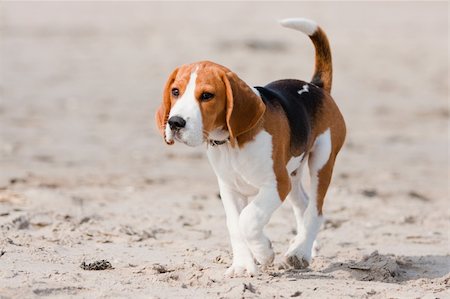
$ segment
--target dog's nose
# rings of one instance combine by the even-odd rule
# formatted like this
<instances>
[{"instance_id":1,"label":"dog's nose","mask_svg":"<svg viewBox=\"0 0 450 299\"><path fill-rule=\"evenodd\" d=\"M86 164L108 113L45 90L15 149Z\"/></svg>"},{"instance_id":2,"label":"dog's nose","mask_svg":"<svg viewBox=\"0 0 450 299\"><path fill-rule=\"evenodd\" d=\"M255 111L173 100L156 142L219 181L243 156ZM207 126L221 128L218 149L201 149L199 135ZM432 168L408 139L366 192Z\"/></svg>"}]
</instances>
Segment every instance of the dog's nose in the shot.
<instances>
[{"instance_id":1,"label":"dog's nose","mask_svg":"<svg viewBox=\"0 0 450 299\"><path fill-rule=\"evenodd\" d=\"M169 125L171 130L177 130L185 127L186 123L186 121L182 118L178 116L172 116L168 121Z\"/></svg>"}]
</instances>

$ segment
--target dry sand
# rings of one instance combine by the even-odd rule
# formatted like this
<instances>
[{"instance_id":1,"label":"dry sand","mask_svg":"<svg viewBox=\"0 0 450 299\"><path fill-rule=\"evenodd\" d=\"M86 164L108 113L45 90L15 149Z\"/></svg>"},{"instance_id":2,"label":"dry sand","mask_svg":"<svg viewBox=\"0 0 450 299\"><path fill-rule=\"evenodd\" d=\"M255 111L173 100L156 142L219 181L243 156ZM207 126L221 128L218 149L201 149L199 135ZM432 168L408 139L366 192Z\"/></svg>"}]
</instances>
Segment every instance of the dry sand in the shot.
<instances>
[{"instance_id":1,"label":"dry sand","mask_svg":"<svg viewBox=\"0 0 450 299\"><path fill-rule=\"evenodd\" d=\"M337 298L449 298L449 250L448 77L448 3L250 3L131 3L123 2L23 3L1 2L0 9L0 298L58 297L235 298L239 297L270 298L294 297ZM167 75L179 64L208 59L225 65L235 71L251 85L262 85L278 78L310 78L313 66L313 46L305 36L278 26L276 19L300 16L316 19L328 33L333 49L335 71L333 93L346 118L349 130L347 142L338 160L334 177L325 205L326 222L319 236L320 250L309 269L304 271L269 269L256 278L224 279L222 275L231 260L227 230L215 178L202 148L189 148L182 145L166 146L154 128L153 118ZM291 208L287 204L276 212L267 226L278 260L287 248L295 226ZM83 270L79 265L106 260L104 272Z\"/></svg>"}]
</instances>

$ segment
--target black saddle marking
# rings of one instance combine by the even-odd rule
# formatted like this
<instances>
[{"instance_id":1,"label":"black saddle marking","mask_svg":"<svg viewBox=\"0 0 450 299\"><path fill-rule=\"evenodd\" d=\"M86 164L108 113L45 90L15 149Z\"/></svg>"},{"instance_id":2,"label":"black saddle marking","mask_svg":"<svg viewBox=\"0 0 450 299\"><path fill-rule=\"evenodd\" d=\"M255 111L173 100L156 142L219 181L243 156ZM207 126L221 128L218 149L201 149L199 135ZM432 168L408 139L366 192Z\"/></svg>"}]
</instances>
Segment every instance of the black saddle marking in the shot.
<instances>
[{"instance_id":1,"label":"black saddle marking","mask_svg":"<svg viewBox=\"0 0 450 299\"><path fill-rule=\"evenodd\" d=\"M273 107L281 106L288 120L291 133L291 152L297 152L299 148L304 152L310 136L315 117L317 113L323 105L324 91L316 85L299 80L289 79L273 81L264 87L255 87L259 92L264 103ZM305 91L304 85L306 85L307 91ZM298 93L303 90L304 92Z\"/></svg>"}]
</instances>

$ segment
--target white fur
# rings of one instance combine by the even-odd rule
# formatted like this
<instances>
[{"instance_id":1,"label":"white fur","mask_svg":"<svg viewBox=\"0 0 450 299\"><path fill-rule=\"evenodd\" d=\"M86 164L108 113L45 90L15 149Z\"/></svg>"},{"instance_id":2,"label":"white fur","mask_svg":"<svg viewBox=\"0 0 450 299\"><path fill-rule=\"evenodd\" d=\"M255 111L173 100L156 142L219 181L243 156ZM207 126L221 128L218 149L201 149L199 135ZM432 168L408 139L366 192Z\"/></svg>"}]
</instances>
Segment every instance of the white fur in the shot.
<instances>
[{"instance_id":1,"label":"white fur","mask_svg":"<svg viewBox=\"0 0 450 299\"><path fill-rule=\"evenodd\" d=\"M318 25L313 21L308 19L302 18L287 18L289 19L284 19L279 21L282 26L293 29L298 30L310 36L314 34L317 30L318 29Z\"/></svg>"},{"instance_id":2,"label":"white fur","mask_svg":"<svg viewBox=\"0 0 450 299\"><path fill-rule=\"evenodd\" d=\"M303 215L306 208L309 200L308 196L303 187L302 182L303 169L307 161L307 158L301 161L299 166L296 169L296 174L291 176L291 190L286 199L291 202L296 220L297 226L297 232L302 230L303 224Z\"/></svg>"},{"instance_id":3,"label":"white fur","mask_svg":"<svg viewBox=\"0 0 450 299\"><path fill-rule=\"evenodd\" d=\"M292 157L288 162L286 166L287 169L289 174L298 169L300 166L304 156L304 154L303 152L300 156L296 157Z\"/></svg>"},{"instance_id":4,"label":"white fur","mask_svg":"<svg viewBox=\"0 0 450 299\"><path fill-rule=\"evenodd\" d=\"M314 159L310 160L309 164L310 170L316 173L321 170L321 168L325 165L328 160L331 153L331 136L330 129L328 129L325 131L316 138L312 151L314 152Z\"/></svg>"},{"instance_id":5,"label":"white fur","mask_svg":"<svg viewBox=\"0 0 450 299\"><path fill-rule=\"evenodd\" d=\"M302 89L298 91L298 94L301 95L302 93L309 92L309 87L306 83L305 85L303 85Z\"/></svg>"},{"instance_id":6,"label":"white fur","mask_svg":"<svg viewBox=\"0 0 450 299\"><path fill-rule=\"evenodd\" d=\"M253 256L242 235L239 228L239 217L242 210L248 203L248 199L233 188L228 186L225 182L218 178L219 187L222 201L226 214L227 221L226 221L229 232L233 255L233 261L231 266L226 271L225 275L229 277L237 276L241 276L246 274L251 275L255 275L257 272L257 268L253 260Z\"/></svg>"},{"instance_id":7,"label":"white fur","mask_svg":"<svg viewBox=\"0 0 450 299\"><path fill-rule=\"evenodd\" d=\"M312 156L308 161L311 179L311 191L309 200L301 184L301 179L298 180L293 188L289 197L294 209L297 221L297 235L284 256L288 257L296 256L299 261L305 261L309 264L311 261L313 245L323 221L323 217L318 215L317 204L318 177L318 173L328 161L331 153L331 140L330 129L328 129L316 138L312 151ZM301 175L301 169L304 165L300 165L300 173Z\"/></svg>"},{"instance_id":8,"label":"white fur","mask_svg":"<svg viewBox=\"0 0 450 299\"><path fill-rule=\"evenodd\" d=\"M263 265L267 265L273 261L274 254L269 239L263 234L263 228L268 222L273 212L282 204L278 194L275 174L273 169L272 150L272 136L265 131L260 131L254 140L248 143L242 148L237 147L233 148L228 144L208 148L207 153L210 162L218 178L220 191L224 206L233 250L233 263L225 274L230 276L246 274L254 275L257 269L254 263L253 258ZM252 202L245 206L246 202L252 196Z\"/></svg>"},{"instance_id":9,"label":"white fur","mask_svg":"<svg viewBox=\"0 0 450 299\"><path fill-rule=\"evenodd\" d=\"M190 146L199 146L203 141L203 127L201 111L198 102L195 97L196 80L197 76L197 69L190 75L189 81L184 92L175 103L170 112L169 117L178 116L184 119L186 123L185 127L181 129L177 132L173 132L170 128L169 124L166 124L165 133L168 143L174 139Z\"/></svg>"},{"instance_id":10,"label":"white fur","mask_svg":"<svg viewBox=\"0 0 450 299\"><path fill-rule=\"evenodd\" d=\"M216 129L208 133L208 138L211 140L222 141L228 139L230 135L228 131L226 130L220 129Z\"/></svg>"}]
</instances>

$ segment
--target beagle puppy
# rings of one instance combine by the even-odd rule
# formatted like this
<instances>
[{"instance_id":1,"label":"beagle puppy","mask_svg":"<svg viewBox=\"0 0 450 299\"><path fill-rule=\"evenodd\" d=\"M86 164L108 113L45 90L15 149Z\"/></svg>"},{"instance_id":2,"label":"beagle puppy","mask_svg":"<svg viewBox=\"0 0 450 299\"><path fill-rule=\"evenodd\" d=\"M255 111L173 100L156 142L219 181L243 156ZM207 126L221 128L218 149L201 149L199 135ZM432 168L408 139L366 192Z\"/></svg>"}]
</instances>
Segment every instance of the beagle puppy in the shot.
<instances>
[{"instance_id":1,"label":"beagle puppy","mask_svg":"<svg viewBox=\"0 0 450 299\"><path fill-rule=\"evenodd\" d=\"M226 276L254 275L258 272L257 262L263 267L271 264L275 258L271 243L263 231L273 212L286 200L291 202L296 219L297 233L284 256L283 264L297 269L308 267L311 261L314 242L323 221L322 210L324 200L331 178L336 157L344 142L346 131L344 119L330 94L332 79L332 61L329 44L326 34L315 22L305 19L284 19L280 25L301 31L309 36L315 47L315 70L311 82L292 79L274 81L263 87L250 87L233 72L225 67L209 61L204 61L181 66L173 71L165 85L162 104L156 113L156 123L167 144L172 144L176 141L191 146L198 146L205 143L208 158L217 177L231 241L233 256L232 265L225 271ZM302 170L307 162L309 167L311 192L306 193L302 185Z\"/></svg>"}]
</instances>

